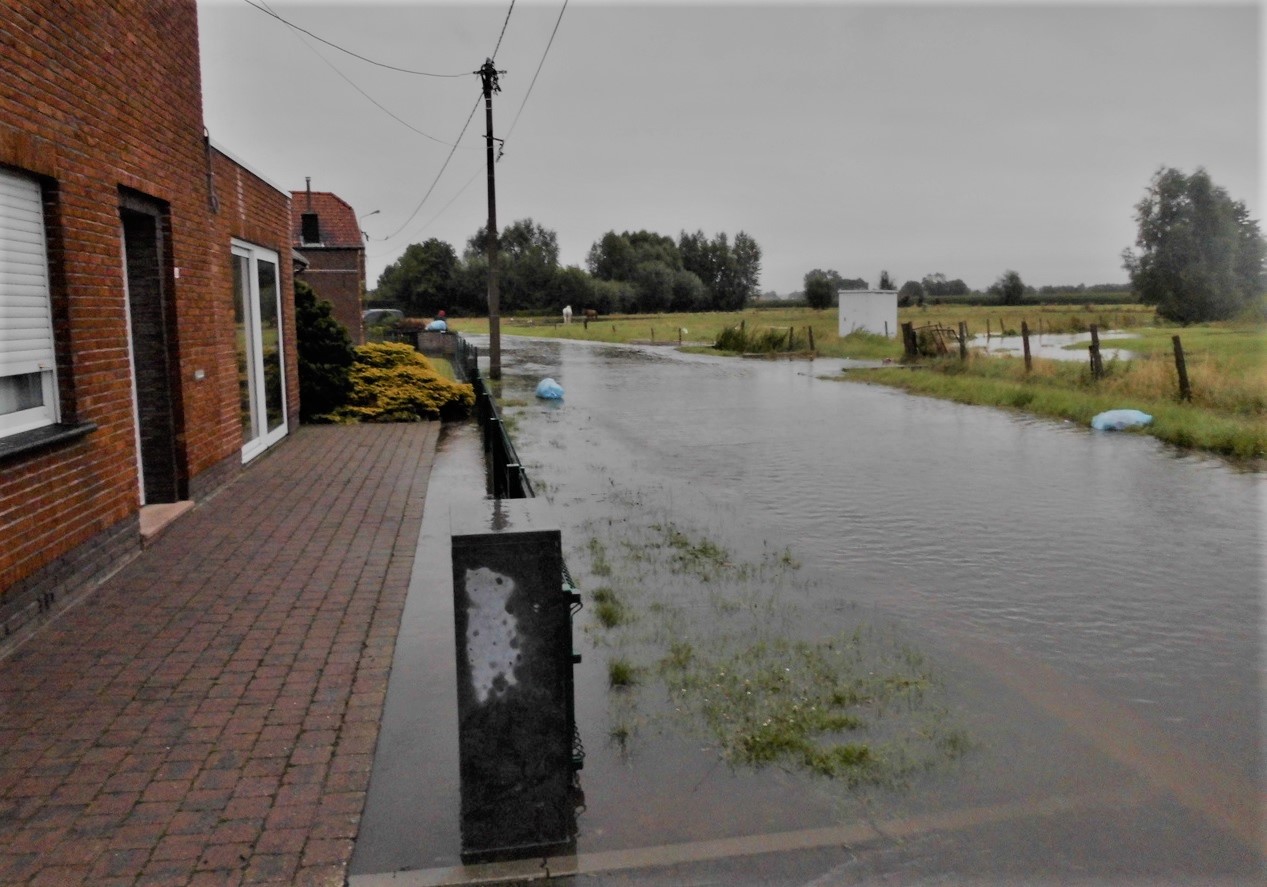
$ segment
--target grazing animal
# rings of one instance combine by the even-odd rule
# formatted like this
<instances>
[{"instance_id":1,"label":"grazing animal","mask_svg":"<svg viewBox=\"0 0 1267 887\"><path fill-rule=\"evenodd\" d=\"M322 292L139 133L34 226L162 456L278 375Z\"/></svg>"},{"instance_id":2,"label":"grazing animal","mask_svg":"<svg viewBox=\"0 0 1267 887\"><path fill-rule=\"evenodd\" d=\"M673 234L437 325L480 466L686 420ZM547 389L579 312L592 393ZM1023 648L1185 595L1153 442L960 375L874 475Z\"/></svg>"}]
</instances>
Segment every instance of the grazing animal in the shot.
<instances>
[{"instance_id":1,"label":"grazing animal","mask_svg":"<svg viewBox=\"0 0 1267 887\"><path fill-rule=\"evenodd\" d=\"M571 306L567 305L562 309L563 324L570 324L573 312Z\"/></svg>"}]
</instances>

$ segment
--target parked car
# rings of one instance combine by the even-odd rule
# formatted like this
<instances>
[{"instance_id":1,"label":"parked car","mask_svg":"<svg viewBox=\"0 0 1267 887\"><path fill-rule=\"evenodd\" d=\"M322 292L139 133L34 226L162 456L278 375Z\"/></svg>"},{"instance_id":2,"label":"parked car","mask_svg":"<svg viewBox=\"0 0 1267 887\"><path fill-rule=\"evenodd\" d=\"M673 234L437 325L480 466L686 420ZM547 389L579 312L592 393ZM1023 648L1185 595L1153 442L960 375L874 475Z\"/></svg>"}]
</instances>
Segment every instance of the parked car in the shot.
<instances>
[{"instance_id":1,"label":"parked car","mask_svg":"<svg viewBox=\"0 0 1267 887\"><path fill-rule=\"evenodd\" d=\"M388 309L378 308L364 311L362 318L364 326L375 326L395 324L404 319L404 313L396 309Z\"/></svg>"}]
</instances>

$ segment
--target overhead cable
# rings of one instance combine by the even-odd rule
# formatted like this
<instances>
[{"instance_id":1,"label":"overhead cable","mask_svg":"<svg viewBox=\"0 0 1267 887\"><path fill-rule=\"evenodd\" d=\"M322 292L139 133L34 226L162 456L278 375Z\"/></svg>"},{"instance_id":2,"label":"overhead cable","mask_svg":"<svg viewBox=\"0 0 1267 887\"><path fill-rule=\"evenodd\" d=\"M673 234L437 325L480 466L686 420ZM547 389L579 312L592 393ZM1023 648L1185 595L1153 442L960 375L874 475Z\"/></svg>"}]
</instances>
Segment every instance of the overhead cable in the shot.
<instances>
[{"instance_id":1,"label":"overhead cable","mask_svg":"<svg viewBox=\"0 0 1267 887\"><path fill-rule=\"evenodd\" d=\"M511 0L498 40L490 59L495 60L502 41L504 37L509 20L515 4L515 0Z\"/></svg>"},{"instance_id":2,"label":"overhead cable","mask_svg":"<svg viewBox=\"0 0 1267 887\"><path fill-rule=\"evenodd\" d=\"M483 95L481 91L463 127L439 171L427 191L409 216L396 230L385 236L383 240L389 240L397 236L415 217L430 196L451 160L470 123L483 100Z\"/></svg>"},{"instance_id":3,"label":"overhead cable","mask_svg":"<svg viewBox=\"0 0 1267 887\"><path fill-rule=\"evenodd\" d=\"M487 174L482 164L475 172L444 206L439 210L424 224L409 235L411 241L437 221L470 186L479 176ZM367 258L378 258L395 253L396 249L390 249L380 252L367 252Z\"/></svg>"},{"instance_id":4,"label":"overhead cable","mask_svg":"<svg viewBox=\"0 0 1267 887\"><path fill-rule=\"evenodd\" d=\"M453 144L424 132L400 117L378 101L353 81L332 62L323 55L302 36L297 34L298 39L341 78L360 94L390 117L413 132L441 145L453 147Z\"/></svg>"},{"instance_id":5,"label":"overhead cable","mask_svg":"<svg viewBox=\"0 0 1267 887\"><path fill-rule=\"evenodd\" d=\"M549 52L567 6L567 0L563 4L551 35L521 104L504 138L509 139L521 114Z\"/></svg>"},{"instance_id":6,"label":"overhead cable","mask_svg":"<svg viewBox=\"0 0 1267 887\"><path fill-rule=\"evenodd\" d=\"M289 21L270 9L251 0L243 0L249 5L263 13L272 17L294 30L299 31L331 47L375 66L413 75L443 78L455 78L468 76L466 72L447 74L414 70L396 66L374 60L332 42Z\"/></svg>"}]
</instances>

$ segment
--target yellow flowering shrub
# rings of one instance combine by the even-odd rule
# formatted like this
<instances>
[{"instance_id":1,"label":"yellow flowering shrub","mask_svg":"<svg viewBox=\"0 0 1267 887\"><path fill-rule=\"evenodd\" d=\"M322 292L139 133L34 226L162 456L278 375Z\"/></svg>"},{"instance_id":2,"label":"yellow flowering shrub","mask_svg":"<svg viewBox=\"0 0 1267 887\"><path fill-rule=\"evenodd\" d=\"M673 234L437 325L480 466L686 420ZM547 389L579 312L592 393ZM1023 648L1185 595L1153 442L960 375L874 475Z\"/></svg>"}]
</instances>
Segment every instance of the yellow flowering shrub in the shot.
<instances>
[{"instance_id":1,"label":"yellow flowering shrub","mask_svg":"<svg viewBox=\"0 0 1267 887\"><path fill-rule=\"evenodd\" d=\"M327 416L334 422L404 422L428 419L455 419L468 415L475 402L472 385L452 381L438 374L429 361L410 346L402 343L372 343L355 348L356 358L350 372L350 391L346 404Z\"/></svg>"}]
</instances>

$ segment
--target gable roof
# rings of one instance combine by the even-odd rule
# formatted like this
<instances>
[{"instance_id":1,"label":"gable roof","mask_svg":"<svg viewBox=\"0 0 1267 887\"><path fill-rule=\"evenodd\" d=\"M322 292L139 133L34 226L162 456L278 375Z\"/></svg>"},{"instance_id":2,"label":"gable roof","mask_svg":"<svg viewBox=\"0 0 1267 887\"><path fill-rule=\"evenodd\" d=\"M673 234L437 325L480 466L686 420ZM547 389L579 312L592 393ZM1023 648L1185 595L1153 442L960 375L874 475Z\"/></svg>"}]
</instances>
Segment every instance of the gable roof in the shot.
<instances>
[{"instance_id":1,"label":"gable roof","mask_svg":"<svg viewBox=\"0 0 1267 887\"><path fill-rule=\"evenodd\" d=\"M312 249L314 244L303 242L302 216L310 212L317 214L320 234L319 246L327 248L364 248L363 236L354 210L349 204L331 192L308 191L291 191L291 221L293 246Z\"/></svg>"}]
</instances>

